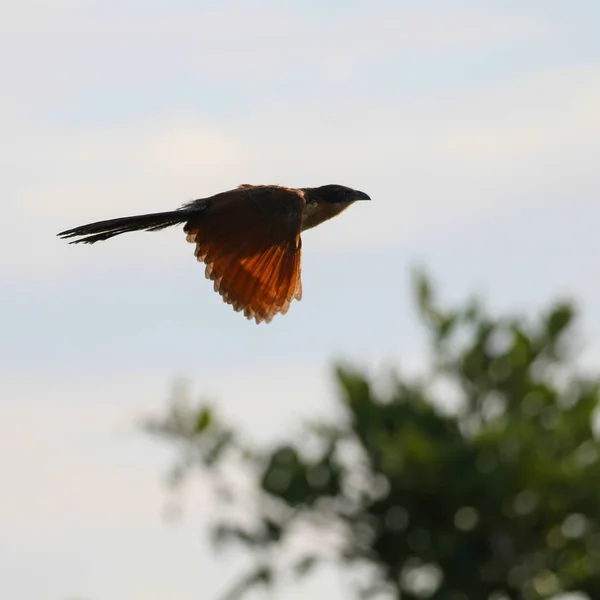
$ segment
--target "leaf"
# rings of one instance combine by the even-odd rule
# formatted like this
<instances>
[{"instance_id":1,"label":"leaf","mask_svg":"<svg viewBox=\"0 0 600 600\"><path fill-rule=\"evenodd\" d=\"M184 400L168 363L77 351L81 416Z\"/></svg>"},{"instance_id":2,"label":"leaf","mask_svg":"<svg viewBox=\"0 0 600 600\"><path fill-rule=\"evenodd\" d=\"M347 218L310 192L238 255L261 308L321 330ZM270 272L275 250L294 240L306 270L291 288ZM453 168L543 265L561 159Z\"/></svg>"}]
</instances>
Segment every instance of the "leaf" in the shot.
<instances>
[{"instance_id":1,"label":"leaf","mask_svg":"<svg viewBox=\"0 0 600 600\"><path fill-rule=\"evenodd\" d=\"M553 341L557 340L562 335L572 322L575 316L575 312L573 308L570 304L563 303L556 306L551 312L547 318L546 326L548 334Z\"/></svg>"},{"instance_id":2,"label":"leaf","mask_svg":"<svg viewBox=\"0 0 600 600\"><path fill-rule=\"evenodd\" d=\"M319 560L316 556L310 555L304 557L295 563L293 567L295 575L301 578L307 574L318 564Z\"/></svg>"},{"instance_id":3,"label":"leaf","mask_svg":"<svg viewBox=\"0 0 600 600\"><path fill-rule=\"evenodd\" d=\"M204 459L205 464L208 468L214 466L222 457L227 449L229 449L235 440L233 433L227 430L223 430L219 434L212 448L205 454Z\"/></svg>"},{"instance_id":4,"label":"leaf","mask_svg":"<svg viewBox=\"0 0 600 600\"><path fill-rule=\"evenodd\" d=\"M258 586L262 585L266 587L272 585L274 577L272 569L266 565L261 565L251 571L230 589L231 590L222 596L222 600L237 600Z\"/></svg>"},{"instance_id":5,"label":"leaf","mask_svg":"<svg viewBox=\"0 0 600 600\"><path fill-rule=\"evenodd\" d=\"M194 433L199 434L206 430L211 424L213 420L212 412L209 407L204 407L199 413L197 417L195 426Z\"/></svg>"},{"instance_id":6,"label":"leaf","mask_svg":"<svg viewBox=\"0 0 600 600\"><path fill-rule=\"evenodd\" d=\"M427 313L431 310L433 301L433 290L430 282L422 270L418 270L413 273L413 280L416 294L417 304L422 313Z\"/></svg>"},{"instance_id":7,"label":"leaf","mask_svg":"<svg viewBox=\"0 0 600 600\"><path fill-rule=\"evenodd\" d=\"M458 317L455 315L443 317L439 323L437 330L437 338L438 342L445 341L451 335L455 328L458 322Z\"/></svg>"}]
</instances>

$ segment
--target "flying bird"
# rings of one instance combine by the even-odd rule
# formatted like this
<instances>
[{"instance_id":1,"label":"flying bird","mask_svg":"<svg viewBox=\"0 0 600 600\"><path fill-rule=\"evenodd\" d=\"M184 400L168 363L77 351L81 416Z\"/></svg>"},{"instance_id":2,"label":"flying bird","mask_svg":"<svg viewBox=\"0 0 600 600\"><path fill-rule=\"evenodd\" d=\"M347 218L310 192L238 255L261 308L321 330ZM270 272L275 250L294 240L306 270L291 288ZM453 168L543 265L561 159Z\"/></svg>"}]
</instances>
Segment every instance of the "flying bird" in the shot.
<instances>
[{"instance_id":1,"label":"flying bird","mask_svg":"<svg viewBox=\"0 0 600 600\"><path fill-rule=\"evenodd\" d=\"M79 238L69 242L92 244L125 233L142 230L155 231L181 224L189 242L195 245L195 257L206 265L205 274L224 301L256 323L269 322L279 313L286 314L294 298L299 301L302 296L301 265L302 232L312 228L338 215L356 201L371 199L366 193L345 186L332 184L318 187L293 188L276 185L245 185L208 197L191 201L172 211L124 217L97 222L69 229L58 234L61 238Z\"/></svg>"}]
</instances>

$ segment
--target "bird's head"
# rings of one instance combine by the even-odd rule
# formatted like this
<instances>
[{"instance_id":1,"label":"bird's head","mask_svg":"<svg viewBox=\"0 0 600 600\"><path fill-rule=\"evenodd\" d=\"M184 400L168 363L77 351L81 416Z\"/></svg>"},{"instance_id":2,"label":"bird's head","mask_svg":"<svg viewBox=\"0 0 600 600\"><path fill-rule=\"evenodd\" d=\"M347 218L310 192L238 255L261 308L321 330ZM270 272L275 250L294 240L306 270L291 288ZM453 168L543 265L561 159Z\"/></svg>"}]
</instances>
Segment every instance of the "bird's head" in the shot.
<instances>
[{"instance_id":1,"label":"bird's head","mask_svg":"<svg viewBox=\"0 0 600 600\"><path fill-rule=\"evenodd\" d=\"M365 193L346 186L334 184L330 184L312 188L306 188L305 192L309 200L313 200L317 202L324 202L334 204L349 204L361 200L371 200L371 198Z\"/></svg>"}]
</instances>

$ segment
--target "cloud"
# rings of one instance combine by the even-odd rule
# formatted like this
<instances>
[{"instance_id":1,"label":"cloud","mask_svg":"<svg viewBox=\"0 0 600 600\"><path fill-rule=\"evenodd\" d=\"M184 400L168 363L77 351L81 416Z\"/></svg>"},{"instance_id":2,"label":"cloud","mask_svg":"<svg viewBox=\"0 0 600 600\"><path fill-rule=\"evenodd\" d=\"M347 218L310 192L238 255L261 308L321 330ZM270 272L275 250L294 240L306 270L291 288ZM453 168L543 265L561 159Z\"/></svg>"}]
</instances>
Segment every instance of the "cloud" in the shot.
<instances>
[{"instance_id":1,"label":"cloud","mask_svg":"<svg viewBox=\"0 0 600 600\"><path fill-rule=\"evenodd\" d=\"M504 11L446 8L443 4L435 11L382 2L330 11L321 7L316 14L309 5L285 5L268 1L249 4L240 0L217 4L174 2L167 7L153 3L123 5L107 3L101 4L63 0L53 4L30 0L24 5L7 5L0 23L0 67L7 89L25 101L43 96L45 113L58 112L71 106L80 111L83 104L115 95L146 93L146 102L156 102L171 90L178 90L182 101L191 94L197 95L199 105L218 90L241 95L240 103L260 102L265 94L281 95L297 89L301 94L331 94L339 84L346 85L355 93L361 80L372 80L375 71L385 78L396 71L399 75L416 56L445 58L449 54L518 47L552 38L562 24L549 21L545 12L537 15Z\"/></svg>"},{"instance_id":2,"label":"cloud","mask_svg":"<svg viewBox=\"0 0 600 600\"><path fill-rule=\"evenodd\" d=\"M0 164L6 208L0 228L0 265L13 272L48 274L80 265L85 256L53 238L56 231L90 220L175 207L185 201L248 181L304 185L336 180L368 191L375 200L370 206L358 206L310 235L313 247L327 250L360 245L390 245L435 223L531 201L571 186L598 187L592 157L598 148L599 130L595 107L600 99L600 71L597 66L490 79L455 87L442 83L420 90L416 73L404 73L404 59L417 53L444 53L551 39L562 25L537 14L475 10L410 10L394 3L376 3L366 11L356 6L340 13L322 8L318 19L312 10L264 2L265 12L240 1L195 8L176 2L168 11L152 2L139 11L66 0L44 9L37 0L28 0L27 9L6 7L7 22L13 25L0 40L4 55L18 58L0 63L11 93L0 98ZM148 248L138 235L101 250L111 261L141 260ZM179 252L175 236L164 231L160 260L168 261ZM39 16L28 24L24 18L28 10Z\"/></svg>"},{"instance_id":3,"label":"cloud","mask_svg":"<svg viewBox=\"0 0 600 600\"><path fill-rule=\"evenodd\" d=\"M106 382L92 390L84 380L58 380L48 377L43 383L11 376L4 379L1 386L3 399L9 400L0 407L0 473L4 489L0 526L3 531L27 538L52 534L82 522L139 524L153 518L159 496L159 480L148 473L149 464L133 467L132 460L136 453L124 426L128 417L127 394L144 389L144 382L123 379L118 382ZM119 407L106 401L119 390L124 396L124 406ZM157 456L156 449L150 449L148 457Z\"/></svg>"},{"instance_id":4,"label":"cloud","mask_svg":"<svg viewBox=\"0 0 600 600\"><path fill-rule=\"evenodd\" d=\"M21 370L0 381L0 473L5 489L0 517L8 563L52 571L58 596L89 568L94 594L132 596L143 582L157 598L179 581L183 592L206 584L206 564L199 583L197 546L154 536L165 496L160 477L170 461L165 449L135 436L133 426L139 413L161 409L173 367L196 374L194 392L214 399L222 411L247 431L272 438L295 430L300 419L326 414L332 393L329 378L318 369L333 354L368 357L374 364L400 350L415 360L415 333L404 302L403 265L422 249L449 279L449 288L457 293L486 282L506 304L539 298L559 285L585 292L590 268L575 256L591 229L574 226L575 197L596 201L600 185L598 177L600 69L588 51L588 67L572 68L573 55L555 57L571 40L550 7L512 13L453 8L406 10L399 2L335 5L230 2L200 7L188 3L102 4L71 0L29 0L4 6L0 20L0 67L6 92L0 99L0 167L3 179L0 260L4 284L11 287L3 305L8 328L4 343L8 367ZM164 208L243 182L273 182L304 185L333 180L363 188L375 198L305 236L306 306L266 329L246 328L197 277L203 277L179 231L124 237L97 248L72 247L53 237L58 230L90 220ZM522 210L530 203L570 205L530 236L528 222L541 223L547 213ZM146 577L149 547L155 551L157 577ZM12 568L15 591L27 581ZM188 560L190 568L180 577L176 568ZM503 211L519 213L514 219L502 219ZM123 373L137 367L153 372ZM488 247L478 254L482 235ZM360 326L347 328L361 314ZM206 510L202 492L197 507Z\"/></svg>"},{"instance_id":5,"label":"cloud","mask_svg":"<svg viewBox=\"0 0 600 600\"><path fill-rule=\"evenodd\" d=\"M33 184L25 185L17 210L22 215L33 213L38 217L63 217L74 214L88 216L104 211L133 210L148 210L156 202L156 210L165 210L164 200L170 197L172 205L192 199L189 190L199 181L216 192L246 158L247 151L242 142L225 129L209 123L207 118L191 116L184 118L174 115L133 123L78 130L47 128L34 128L12 144L12 161L14 166L36 159L35 179ZM36 149L36 157L30 155L33 145Z\"/></svg>"},{"instance_id":6,"label":"cloud","mask_svg":"<svg viewBox=\"0 0 600 600\"><path fill-rule=\"evenodd\" d=\"M152 119L98 126L62 128L26 124L25 118L4 122L11 140L0 154L6 175L3 183L9 200L2 247L22 248L20 252L4 252L0 260L3 265L36 270L57 269L83 260L83 254L50 237L58 230L91 220L176 207L185 201L246 182L269 182L303 186L336 180L368 191L375 201L355 207L325 227L310 233L313 247L338 248L348 245L394 244L399 238L452 216L474 214L550 197L562 190L591 194L600 186L593 158L599 151L600 127L595 108L600 104L600 70L592 67L539 74L503 85L453 93L434 99L410 100L396 106L376 95L369 103L348 101L344 105L278 104L235 118L210 119L203 114L163 114ZM148 249L137 236L105 255L139 260ZM170 260L178 242L163 232L164 260Z\"/></svg>"},{"instance_id":7,"label":"cloud","mask_svg":"<svg viewBox=\"0 0 600 600\"><path fill-rule=\"evenodd\" d=\"M54 534L82 523L111 526L143 527L158 521L167 495L162 478L173 458L171 449L155 443L137 433L139 419L150 414L163 414L169 391L169 373L105 373L100 380L96 374L39 374L36 379L14 375L4 378L0 386L0 395L5 401L0 407L0 474L5 492L0 513L0 530L29 538ZM230 376L230 366L220 365L202 377L201 393L192 388L191 401L196 402L198 393L219 402L219 410L228 421L240 425L245 433L258 434L263 437L281 433L282 422L288 421L290 431L295 418L306 418L327 413L328 407L323 398L328 396L329 386L324 383L321 370L310 365L279 362L276 377L265 380L264 373L253 364L236 367L236 378ZM193 497L197 512L206 510L212 499L204 490L194 490ZM289 389L289 381L296 381L293 389Z\"/></svg>"},{"instance_id":8,"label":"cloud","mask_svg":"<svg viewBox=\"0 0 600 600\"><path fill-rule=\"evenodd\" d=\"M283 5L267 0L259 1L250 6L242 0L232 0L215 4L200 3L194 6L184 2L175 2L167 8L151 3L139 4L140 10L123 10L123 6L116 4L97 7L91 3L63 0L49 4L40 0L27 0L6 10L4 23L11 25L3 30L13 41L32 36L40 46L52 41L55 48L77 43L81 49L104 46L109 35L112 47L121 48L142 44L146 46L177 42L187 49L224 51L223 56L245 52L270 52L275 48L287 54L305 46L313 59L319 53L337 49L356 56L406 47L438 51L518 43L548 36L556 26L541 15L502 11L448 9L442 4L437 11L404 6L398 3L374 2L367 6L348 6L346 11L320 10L318 15L307 5Z\"/></svg>"}]
</instances>

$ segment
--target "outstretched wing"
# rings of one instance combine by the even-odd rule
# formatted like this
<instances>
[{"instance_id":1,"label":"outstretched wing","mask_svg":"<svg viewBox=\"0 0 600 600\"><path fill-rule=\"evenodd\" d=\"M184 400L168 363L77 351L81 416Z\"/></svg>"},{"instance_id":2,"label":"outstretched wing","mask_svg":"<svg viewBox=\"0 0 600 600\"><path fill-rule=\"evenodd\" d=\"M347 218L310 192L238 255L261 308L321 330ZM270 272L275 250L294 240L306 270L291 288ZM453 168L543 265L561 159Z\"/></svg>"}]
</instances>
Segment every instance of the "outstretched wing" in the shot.
<instances>
[{"instance_id":1,"label":"outstretched wing","mask_svg":"<svg viewBox=\"0 0 600 600\"><path fill-rule=\"evenodd\" d=\"M184 229L188 241L196 245L195 254L198 260L206 263L206 277L214 281L214 289L237 311L242 311L247 318L268 322L278 313L286 314L293 299L300 300L302 295L301 272L301 222L305 201L301 191L275 186L245 186L213 197L205 212L187 223Z\"/></svg>"}]
</instances>

